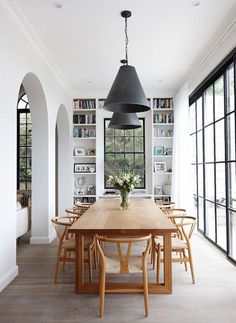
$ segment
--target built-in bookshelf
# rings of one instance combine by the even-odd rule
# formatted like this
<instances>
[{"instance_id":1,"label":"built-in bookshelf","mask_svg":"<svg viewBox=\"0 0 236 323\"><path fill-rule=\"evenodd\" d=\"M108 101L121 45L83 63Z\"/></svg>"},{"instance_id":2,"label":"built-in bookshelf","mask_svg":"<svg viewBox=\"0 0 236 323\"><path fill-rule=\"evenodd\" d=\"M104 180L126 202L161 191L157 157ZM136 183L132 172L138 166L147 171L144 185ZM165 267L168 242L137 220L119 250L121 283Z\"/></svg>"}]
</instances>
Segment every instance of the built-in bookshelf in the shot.
<instances>
[{"instance_id":1,"label":"built-in bookshelf","mask_svg":"<svg viewBox=\"0 0 236 323\"><path fill-rule=\"evenodd\" d=\"M152 154L153 166L153 196L155 200L161 200L168 201L171 199L172 169L173 146L174 126L174 119L173 98L154 98L153 101L152 119L153 121L153 150Z\"/></svg>"},{"instance_id":2,"label":"built-in bookshelf","mask_svg":"<svg viewBox=\"0 0 236 323\"><path fill-rule=\"evenodd\" d=\"M74 204L78 201L85 203L93 203L96 199L96 99L74 99L73 114L73 178L74 176L73 190Z\"/></svg>"}]
</instances>

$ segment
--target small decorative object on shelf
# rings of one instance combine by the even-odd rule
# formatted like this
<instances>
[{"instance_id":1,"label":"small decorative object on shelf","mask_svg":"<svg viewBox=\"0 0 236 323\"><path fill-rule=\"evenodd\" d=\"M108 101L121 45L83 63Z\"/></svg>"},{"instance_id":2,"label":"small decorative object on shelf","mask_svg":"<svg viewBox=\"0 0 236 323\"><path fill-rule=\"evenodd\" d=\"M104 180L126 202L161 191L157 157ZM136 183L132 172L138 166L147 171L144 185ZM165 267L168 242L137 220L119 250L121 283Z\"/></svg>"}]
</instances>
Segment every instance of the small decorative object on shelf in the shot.
<instances>
[{"instance_id":1,"label":"small decorative object on shelf","mask_svg":"<svg viewBox=\"0 0 236 323\"><path fill-rule=\"evenodd\" d=\"M155 156L160 155L164 155L164 147L162 146L154 146L154 154Z\"/></svg>"},{"instance_id":2,"label":"small decorative object on shelf","mask_svg":"<svg viewBox=\"0 0 236 323\"><path fill-rule=\"evenodd\" d=\"M166 163L164 162L155 162L154 165L154 171L155 173L159 173L162 172L160 173L166 172Z\"/></svg>"},{"instance_id":3,"label":"small decorative object on shelf","mask_svg":"<svg viewBox=\"0 0 236 323\"><path fill-rule=\"evenodd\" d=\"M122 171L117 174L119 175L113 175L115 176L110 175L108 179L108 183L114 186L114 188L120 191L121 201L120 206L122 210L127 209L128 207L128 197L129 193L133 191L136 185L138 185L140 180L138 175L136 175L132 172L128 172Z\"/></svg>"},{"instance_id":4,"label":"small decorative object on shelf","mask_svg":"<svg viewBox=\"0 0 236 323\"><path fill-rule=\"evenodd\" d=\"M94 173L96 170L96 164L94 163L85 163L87 164L81 163L74 163L74 173Z\"/></svg>"}]
</instances>

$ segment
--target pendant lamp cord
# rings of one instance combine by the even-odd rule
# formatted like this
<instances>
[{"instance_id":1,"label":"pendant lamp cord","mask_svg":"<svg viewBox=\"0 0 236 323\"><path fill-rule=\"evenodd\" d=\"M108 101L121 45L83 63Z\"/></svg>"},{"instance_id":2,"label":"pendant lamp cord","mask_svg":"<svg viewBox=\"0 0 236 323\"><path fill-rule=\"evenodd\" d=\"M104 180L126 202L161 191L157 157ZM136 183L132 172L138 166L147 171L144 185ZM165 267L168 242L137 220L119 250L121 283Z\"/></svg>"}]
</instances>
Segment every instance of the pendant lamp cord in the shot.
<instances>
[{"instance_id":1,"label":"pendant lamp cord","mask_svg":"<svg viewBox=\"0 0 236 323\"><path fill-rule=\"evenodd\" d=\"M129 40L127 30L127 18L125 18L125 51L126 65L128 65L128 44Z\"/></svg>"}]
</instances>

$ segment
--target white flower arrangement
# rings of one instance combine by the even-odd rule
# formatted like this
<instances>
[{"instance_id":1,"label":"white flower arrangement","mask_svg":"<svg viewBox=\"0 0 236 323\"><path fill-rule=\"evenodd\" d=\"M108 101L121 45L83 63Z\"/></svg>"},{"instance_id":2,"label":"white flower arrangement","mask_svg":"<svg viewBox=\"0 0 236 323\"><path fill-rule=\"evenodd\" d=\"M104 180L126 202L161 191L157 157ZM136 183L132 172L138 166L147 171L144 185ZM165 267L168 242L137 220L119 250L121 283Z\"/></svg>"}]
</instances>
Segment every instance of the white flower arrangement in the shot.
<instances>
[{"instance_id":1,"label":"white flower arrangement","mask_svg":"<svg viewBox=\"0 0 236 323\"><path fill-rule=\"evenodd\" d=\"M108 179L108 183L114 186L114 188L120 191L121 192L125 192L125 191L129 193L133 191L135 187L139 184L140 180L139 175L136 175L132 172L128 172L122 171L115 175L110 175Z\"/></svg>"}]
</instances>

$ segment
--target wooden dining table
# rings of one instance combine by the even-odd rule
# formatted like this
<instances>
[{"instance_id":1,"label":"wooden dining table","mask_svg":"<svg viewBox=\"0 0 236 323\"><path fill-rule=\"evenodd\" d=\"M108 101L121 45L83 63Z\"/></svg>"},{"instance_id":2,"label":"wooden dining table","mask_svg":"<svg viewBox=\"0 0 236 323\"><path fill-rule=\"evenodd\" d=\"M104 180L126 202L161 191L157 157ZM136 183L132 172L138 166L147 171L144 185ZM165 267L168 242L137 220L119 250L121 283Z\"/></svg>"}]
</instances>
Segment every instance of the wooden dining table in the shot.
<instances>
[{"instance_id":1,"label":"wooden dining table","mask_svg":"<svg viewBox=\"0 0 236 323\"><path fill-rule=\"evenodd\" d=\"M75 289L76 293L90 293L99 291L99 282L90 283L85 281L84 276L84 236L92 236L96 234L108 236L144 236L150 234L154 236L159 235L163 236L164 244L164 282L159 284L155 283L149 283L149 293L172 293L172 268L171 245L171 234L178 231L176 227L151 199L131 199L127 210L120 210L120 199L114 198L104 199L100 198L71 226L69 231L75 234L76 247L75 282ZM106 289L115 288L118 293L128 288L134 290L140 290L141 284L133 283L112 283L106 282Z\"/></svg>"}]
</instances>

